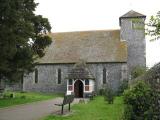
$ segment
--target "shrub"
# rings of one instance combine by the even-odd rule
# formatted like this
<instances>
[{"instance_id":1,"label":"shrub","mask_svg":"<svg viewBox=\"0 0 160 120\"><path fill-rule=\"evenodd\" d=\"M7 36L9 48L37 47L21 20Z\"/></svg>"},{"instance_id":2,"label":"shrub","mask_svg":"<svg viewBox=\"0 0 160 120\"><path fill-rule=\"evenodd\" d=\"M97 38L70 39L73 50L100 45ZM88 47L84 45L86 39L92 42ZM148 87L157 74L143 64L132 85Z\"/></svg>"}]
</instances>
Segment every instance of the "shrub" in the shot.
<instances>
[{"instance_id":1,"label":"shrub","mask_svg":"<svg viewBox=\"0 0 160 120\"><path fill-rule=\"evenodd\" d=\"M109 104L113 104L114 98L114 94L113 90L109 87L105 89L104 97L106 101L108 101Z\"/></svg>"},{"instance_id":2,"label":"shrub","mask_svg":"<svg viewBox=\"0 0 160 120\"><path fill-rule=\"evenodd\" d=\"M20 91L20 93L27 93L27 91Z\"/></svg>"},{"instance_id":3,"label":"shrub","mask_svg":"<svg viewBox=\"0 0 160 120\"><path fill-rule=\"evenodd\" d=\"M3 98L10 98L10 93L6 92L3 94Z\"/></svg>"},{"instance_id":4,"label":"shrub","mask_svg":"<svg viewBox=\"0 0 160 120\"><path fill-rule=\"evenodd\" d=\"M27 97L24 95L23 95L19 98L24 99Z\"/></svg>"},{"instance_id":5,"label":"shrub","mask_svg":"<svg viewBox=\"0 0 160 120\"><path fill-rule=\"evenodd\" d=\"M99 89L99 95L102 96L105 94L105 89Z\"/></svg>"},{"instance_id":6,"label":"shrub","mask_svg":"<svg viewBox=\"0 0 160 120\"><path fill-rule=\"evenodd\" d=\"M121 94L125 91L124 90L128 89L128 80L124 80L122 81L121 82L119 88L117 92L117 95L123 95Z\"/></svg>"},{"instance_id":7,"label":"shrub","mask_svg":"<svg viewBox=\"0 0 160 120\"><path fill-rule=\"evenodd\" d=\"M156 91L153 89L151 93L152 98L151 96L150 100L151 98L151 107L149 113L148 113L150 118L152 118L152 120L159 120L160 118L160 93L157 91Z\"/></svg>"},{"instance_id":8,"label":"shrub","mask_svg":"<svg viewBox=\"0 0 160 120\"><path fill-rule=\"evenodd\" d=\"M146 72L146 67L136 66L138 67L133 68L133 71L132 69L131 74L132 78L130 79L134 79L142 75Z\"/></svg>"},{"instance_id":9,"label":"shrub","mask_svg":"<svg viewBox=\"0 0 160 120\"><path fill-rule=\"evenodd\" d=\"M15 98L15 94L13 93L11 93L9 97L11 98Z\"/></svg>"},{"instance_id":10,"label":"shrub","mask_svg":"<svg viewBox=\"0 0 160 120\"><path fill-rule=\"evenodd\" d=\"M132 106L130 105L125 105L124 108L124 115L122 116L122 120L132 120L132 117L134 113L133 112Z\"/></svg>"},{"instance_id":11,"label":"shrub","mask_svg":"<svg viewBox=\"0 0 160 120\"><path fill-rule=\"evenodd\" d=\"M132 118L131 120L139 120L147 119L149 114L148 110L149 111L151 107L151 88L145 83L141 81L138 81L136 84L129 89L124 92L124 102L127 106L128 108L124 109L126 110L130 109L130 113L129 114L130 114L130 118ZM124 114L125 112L124 117L126 120L130 120L130 119L126 119L128 118L128 114L125 113L126 112L125 110Z\"/></svg>"}]
</instances>

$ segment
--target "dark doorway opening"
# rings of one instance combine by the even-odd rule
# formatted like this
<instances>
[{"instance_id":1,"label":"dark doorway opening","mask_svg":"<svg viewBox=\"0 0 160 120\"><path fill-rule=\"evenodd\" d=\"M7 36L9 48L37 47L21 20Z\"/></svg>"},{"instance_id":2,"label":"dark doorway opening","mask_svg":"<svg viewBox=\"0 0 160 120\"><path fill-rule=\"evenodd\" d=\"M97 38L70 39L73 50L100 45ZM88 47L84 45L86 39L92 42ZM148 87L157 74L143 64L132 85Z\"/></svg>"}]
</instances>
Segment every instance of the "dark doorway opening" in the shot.
<instances>
[{"instance_id":1,"label":"dark doorway opening","mask_svg":"<svg viewBox=\"0 0 160 120\"><path fill-rule=\"evenodd\" d=\"M74 91L75 97L80 98L84 97L83 96L83 84L81 80L77 80L74 85Z\"/></svg>"}]
</instances>

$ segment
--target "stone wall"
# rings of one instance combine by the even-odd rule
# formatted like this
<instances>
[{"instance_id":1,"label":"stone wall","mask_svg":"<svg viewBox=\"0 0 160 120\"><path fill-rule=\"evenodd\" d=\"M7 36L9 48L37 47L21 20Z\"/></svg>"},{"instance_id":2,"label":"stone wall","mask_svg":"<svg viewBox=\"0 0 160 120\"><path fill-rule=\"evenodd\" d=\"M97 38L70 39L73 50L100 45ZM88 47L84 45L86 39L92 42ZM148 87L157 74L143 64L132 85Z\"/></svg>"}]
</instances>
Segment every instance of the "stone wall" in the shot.
<instances>
[{"instance_id":1,"label":"stone wall","mask_svg":"<svg viewBox=\"0 0 160 120\"><path fill-rule=\"evenodd\" d=\"M34 72L29 74L30 75L25 75L24 79L23 86L24 91L29 91L46 92L52 92L57 93L61 92L62 93L66 92L67 86L67 81L66 79L68 71L72 69L74 65L75 64L49 64L47 65L37 65L38 75L38 83L35 83L35 74ZM100 63L97 63L93 64L87 64L88 67L91 72L95 78L95 87L96 91L97 91L105 86L103 83L103 68L105 67L107 71L106 78L107 76L107 82L111 85L114 90L117 90L121 80L127 78L126 74L124 72L123 74L121 73L125 71L121 70L125 67L127 67L127 64L125 63ZM62 80L61 84L58 84L57 81L57 70L60 69L61 69L62 75Z\"/></svg>"},{"instance_id":2,"label":"stone wall","mask_svg":"<svg viewBox=\"0 0 160 120\"><path fill-rule=\"evenodd\" d=\"M22 84L20 83L14 83L10 84L6 84L5 86L5 89L11 91L22 91L23 87L22 89Z\"/></svg>"},{"instance_id":3,"label":"stone wall","mask_svg":"<svg viewBox=\"0 0 160 120\"><path fill-rule=\"evenodd\" d=\"M139 66L146 66L146 48L145 35L144 26L145 18L124 18L120 20L121 24L121 38L122 40L126 40L127 41L128 49L128 60L129 74L130 72L134 67Z\"/></svg>"},{"instance_id":4,"label":"stone wall","mask_svg":"<svg viewBox=\"0 0 160 120\"><path fill-rule=\"evenodd\" d=\"M22 91L23 87L22 82L21 84L21 80L14 82L10 83L8 80L4 79L0 80L0 88L3 89L11 91Z\"/></svg>"}]
</instances>

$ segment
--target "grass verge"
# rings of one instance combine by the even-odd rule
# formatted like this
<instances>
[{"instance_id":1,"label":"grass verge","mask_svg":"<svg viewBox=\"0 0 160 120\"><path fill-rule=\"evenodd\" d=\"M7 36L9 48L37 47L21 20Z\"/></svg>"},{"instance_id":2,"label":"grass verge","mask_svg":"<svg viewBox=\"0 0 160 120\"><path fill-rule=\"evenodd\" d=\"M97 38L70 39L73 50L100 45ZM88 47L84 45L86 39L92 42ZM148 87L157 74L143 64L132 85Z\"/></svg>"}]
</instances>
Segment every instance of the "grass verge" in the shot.
<instances>
[{"instance_id":1,"label":"grass verge","mask_svg":"<svg viewBox=\"0 0 160 120\"><path fill-rule=\"evenodd\" d=\"M98 96L97 98L92 101L91 101L87 104L77 104L72 107L72 111L75 111L74 114L67 116L57 116L51 115L43 119L44 120L120 120L122 118L122 114L124 109L123 98L121 97L116 97L114 103L115 104L108 104L106 101L105 102L103 97Z\"/></svg>"},{"instance_id":2,"label":"grass verge","mask_svg":"<svg viewBox=\"0 0 160 120\"><path fill-rule=\"evenodd\" d=\"M8 92L6 93L5 94L6 98L0 99L0 108L11 106L16 105L28 103L39 101L46 100L62 96L59 94L55 94L39 93L27 92L23 93L19 92ZM11 93L14 93L15 97L13 98L7 97L8 95L9 97Z\"/></svg>"}]
</instances>

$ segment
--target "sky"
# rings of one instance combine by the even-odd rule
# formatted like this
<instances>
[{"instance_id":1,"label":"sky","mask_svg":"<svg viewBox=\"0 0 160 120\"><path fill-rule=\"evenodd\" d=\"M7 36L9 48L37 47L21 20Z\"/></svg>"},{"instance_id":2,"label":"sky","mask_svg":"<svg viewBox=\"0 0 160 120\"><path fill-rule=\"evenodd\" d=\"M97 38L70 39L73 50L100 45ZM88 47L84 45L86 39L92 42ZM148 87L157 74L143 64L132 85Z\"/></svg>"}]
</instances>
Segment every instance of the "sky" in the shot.
<instances>
[{"instance_id":1,"label":"sky","mask_svg":"<svg viewBox=\"0 0 160 120\"><path fill-rule=\"evenodd\" d=\"M37 14L44 15L42 16L48 18L50 23L51 23L52 28L52 32L62 32L75 31L96 30L116 29L120 29L119 24L119 17L129 11L132 10L136 11L143 14L147 16L146 22L148 21L151 15L156 15L157 12L160 11L160 0L34 0L39 4L35 12ZM146 58L147 66L150 67L159 62L160 62L160 40L158 41L151 42L149 37L147 35L146 38Z\"/></svg>"}]
</instances>

